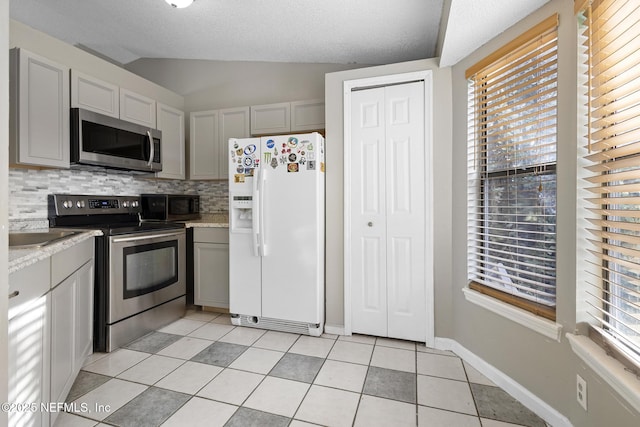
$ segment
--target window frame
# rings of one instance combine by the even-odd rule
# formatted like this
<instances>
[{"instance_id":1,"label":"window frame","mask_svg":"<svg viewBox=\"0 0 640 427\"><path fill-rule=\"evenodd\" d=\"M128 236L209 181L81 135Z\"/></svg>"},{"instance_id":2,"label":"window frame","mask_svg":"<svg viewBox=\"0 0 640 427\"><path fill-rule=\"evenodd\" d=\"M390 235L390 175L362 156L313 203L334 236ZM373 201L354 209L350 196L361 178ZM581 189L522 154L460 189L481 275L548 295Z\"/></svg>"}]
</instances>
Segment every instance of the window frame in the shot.
<instances>
[{"instance_id":1,"label":"window frame","mask_svg":"<svg viewBox=\"0 0 640 427\"><path fill-rule=\"evenodd\" d=\"M628 290L625 286L615 279L613 275L626 275L615 269L628 262L622 254L626 251L640 252L635 248L627 248L622 244L638 239L633 235L626 240L617 240L614 236L618 233L624 237L629 229L622 226L624 219L635 217L620 215L625 209L620 209L616 206L631 206L640 204L624 200L625 196L620 195L610 204L604 202L621 191L606 191L606 187L628 180L636 181L633 185L640 187L638 179L628 178L612 179L606 177L629 171L628 167L640 160L640 150L628 147L639 142L640 138L625 139L630 129L615 130L617 125L640 116L628 116L623 119L616 115L630 107L619 107L618 102L633 92L633 88L624 90L625 84L616 87L615 96L599 94L593 93L592 68L603 67L592 59L592 33L603 30L591 22L592 5L606 11L613 10L618 11L630 3L614 0L575 0L574 8L579 24L586 22L585 28L578 28L578 45L579 53L587 68L578 72L579 83L584 83L585 93L579 95L578 106L584 102L586 109L580 119L587 130L585 135L578 135L578 140L586 142L584 147L579 147L580 157L583 162L581 169L582 178L591 183L584 186L586 191L588 186L601 188L602 194L587 192L588 196L580 197L581 217L588 221L591 228L584 227L584 240L589 248L587 261L583 264L591 279L585 280L585 285L579 284L576 295L578 308L584 307L587 315L579 320L586 327L588 340L603 349L606 354L623 365L625 370L640 377L640 344L629 345L629 339L612 325L618 322L616 310L621 310L617 302L612 304L611 298L621 298L614 295L610 288ZM592 116L592 112L600 108L606 109L607 114L599 118ZM609 126L598 124L606 116ZM616 76L622 75L632 67L617 72ZM639 193L640 189L629 189L628 193ZM596 39L597 48L602 47L601 39ZM602 234L598 237L593 234L594 230ZM610 222L618 222L618 226L613 226ZM639 111L636 103L633 111ZM639 302L633 302L635 306L640 306ZM638 254L630 256L638 259Z\"/></svg>"},{"instance_id":2,"label":"window frame","mask_svg":"<svg viewBox=\"0 0 640 427\"><path fill-rule=\"evenodd\" d=\"M473 154L469 148L468 156L473 156L473 167L477 169L472 180L478 188L468 187L474 198L473 206L468 207L469 240L486 230L487 203L491 200L485 189L491 178L519 176L523 177L553 174L557 183L557 148L554 151L554 163L544 162L518 168L508 166L504 169L489 171L488 160L486 154L477 160L479 146L485 149L490 146L485 130L487 118L484 113L489 109L483 109L486 98L482 98L482 94L488 91L484 87L485 83L478 84L475 80L475 76L484 70L498 67L509 63L509 57L514 51L521 54L516 60L539 48L531 46L536 40L553 35L555 54L555 68L553 72L555 76L554 95L556 101L554 105L555 129L557 129L557 55L558 43L557 39L558 15L554 14L468 69L466 75L470 83L470 89L469 119L470 127L475 130L469 134L469 143L473 145ZM469 278L468 289L475 291L554 322L556 318L556 307L543 304L504 291L473 280L476 271L485 271L485 255L489 249L487 245L488 241L483 239L479 244L469 244L470 263L468 272ZM553 281L554 293L556 288L555 274L556 268L557 250L554 249ZM553 220L554 230L557 224L557 212ZM553 144L557 147L557 130ZM529 89L525 86L521 88L525 93ZM538 156L543 159L545 153ZM523 48L525 53L519 53Z\"/></svg>"}]
</instances>

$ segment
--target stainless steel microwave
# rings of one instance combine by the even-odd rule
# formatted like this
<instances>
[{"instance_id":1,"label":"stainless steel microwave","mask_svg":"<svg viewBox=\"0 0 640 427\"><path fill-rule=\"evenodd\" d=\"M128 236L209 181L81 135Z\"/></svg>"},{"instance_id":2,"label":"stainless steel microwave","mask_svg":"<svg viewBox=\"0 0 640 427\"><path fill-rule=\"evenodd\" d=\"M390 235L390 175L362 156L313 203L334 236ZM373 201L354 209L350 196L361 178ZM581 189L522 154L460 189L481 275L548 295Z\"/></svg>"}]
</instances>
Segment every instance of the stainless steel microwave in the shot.
<instances>
[{"instance_id":1,"label":"stainless steel microwave","mask_svg":"<svg viewBox=\"0 0 640 427\"><path fill-rule=\"evenodd\" d=\"M200 199L199 195L156 194L142 194L141 197L142 218L146 220L175 221L200 219Z\"/></svg>"},{"instance_id":2,"label":"stainless steel microwave","mask_svg":"<svg viewBox=\"0 0 640 427\"><path fill-rule=\"evenodd\" d=\"M161 131L83 109L77 108L71 108L71 163L85 164L137 171L156 172L162 170Z\"/></svg>"}]
</instances>

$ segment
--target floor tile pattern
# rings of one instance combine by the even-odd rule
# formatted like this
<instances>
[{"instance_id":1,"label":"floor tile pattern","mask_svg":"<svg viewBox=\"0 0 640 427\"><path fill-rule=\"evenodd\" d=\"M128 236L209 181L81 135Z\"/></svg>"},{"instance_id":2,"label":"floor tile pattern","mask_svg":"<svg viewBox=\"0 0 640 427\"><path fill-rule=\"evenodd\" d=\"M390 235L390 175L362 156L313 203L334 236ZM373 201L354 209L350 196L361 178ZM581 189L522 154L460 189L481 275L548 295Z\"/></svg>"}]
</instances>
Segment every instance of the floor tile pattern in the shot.
<instances>
[{"instance_id":1,"label":"floor tile pattern","mask_svg":"<svg viewBox=\"0 0 640 427\"><path fill-rule=\"evenodd\" d=\"M185 317L108 354L93 354L83 368L68 395L67 402L75 402L75 407L104 408L107 404L109 409L60 414L55 427L76 426L239 426L303 427L308 426L366 427L387 426L466 426L473 427L546 426L544 421L451 352L427 348L423 344L361 335L312 337L231 325L228 315L189 309Z\"/></svg>"}]
</instances>

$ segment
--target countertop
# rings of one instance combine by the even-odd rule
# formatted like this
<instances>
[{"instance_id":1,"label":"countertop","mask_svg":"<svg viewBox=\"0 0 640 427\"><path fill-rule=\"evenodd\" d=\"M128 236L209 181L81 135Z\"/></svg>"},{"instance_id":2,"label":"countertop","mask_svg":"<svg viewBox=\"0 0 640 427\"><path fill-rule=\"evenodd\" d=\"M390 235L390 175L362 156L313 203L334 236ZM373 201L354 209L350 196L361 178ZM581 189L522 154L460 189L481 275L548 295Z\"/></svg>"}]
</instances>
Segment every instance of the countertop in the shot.
<instances>
[{"instance_id":1,"label":"countertop","mask_svg":"<svg viewBox=\"0 0 640 427\"><path fill-rule=\"evenodd\" d=\"M81 231L81 232L64 239L55 242L45 246L39 247L19 249L9 248L8 255L8 270L9 274L13 273L64 250L90 238L104 234L99 230L82 230L74 229L71 231ZM33 229L23 230L30 232L48 232L48 228ZM61 231L68 230L63 228L55 228L55 231Z\"/></svg>"},{"instance_id":2,"label":"countertop","mask_svg":"<svg viewBox=\"0 0 640 427\"><path fill-rule=\"evenodd\" d=\"M70 229L74 231L82 231L80 233L42 247L18 249L9 248L8 262L9 266L8 270L9 274L13 273L20 270L41 260L49 257L87 239L104 234L99 230L86 230ZM187 228L205 227L218 228L228 228L228 215L225 211L218 213L209 213L201 215L201 219L183 222ZM47 221L15 221L10 228L12 232L22 231L27 232L46 232L50 230L46 227ZM55 228L56 231L62 231L67 229L61 228Z\"/></svg>"},{"instance_id":3,"label":"countertop","mask_svg":"<svg viewBox=\"0 0 640 427\"><path fill-rule=\"evenodd\" d=\"M225 211L224 213L215 213L201 214L201 219L197 220L187 221L184 222L187 228L205 227L218 228L228 228L228 215Z\"/></svg>"}]
</instances>

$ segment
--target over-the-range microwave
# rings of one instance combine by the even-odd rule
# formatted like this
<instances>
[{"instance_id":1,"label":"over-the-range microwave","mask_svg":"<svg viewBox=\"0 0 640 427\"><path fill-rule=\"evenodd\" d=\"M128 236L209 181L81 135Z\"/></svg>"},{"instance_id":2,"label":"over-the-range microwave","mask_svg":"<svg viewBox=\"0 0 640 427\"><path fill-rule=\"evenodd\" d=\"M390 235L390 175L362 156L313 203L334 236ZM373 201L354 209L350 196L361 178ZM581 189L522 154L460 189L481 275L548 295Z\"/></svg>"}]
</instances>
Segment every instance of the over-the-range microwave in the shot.
<instances>
[{"instance_id":1,"label":"over-the-range microwave","mask_svg":"<svg viewBox=\"0 0 640 427\"><path fill-rule=\"evenodd\" d=\"M77 108L71 108L71 162L77 164L85 164L137 171L156 172L162 170L161 155L161 131L83 109Z\"/></svg>"}]
</instances>

